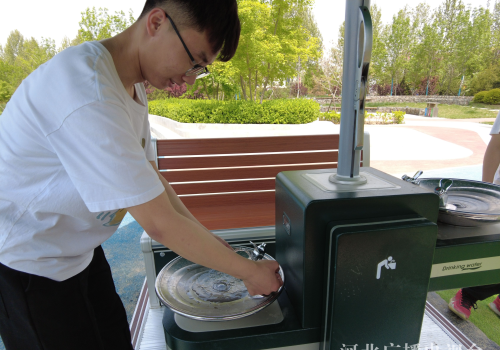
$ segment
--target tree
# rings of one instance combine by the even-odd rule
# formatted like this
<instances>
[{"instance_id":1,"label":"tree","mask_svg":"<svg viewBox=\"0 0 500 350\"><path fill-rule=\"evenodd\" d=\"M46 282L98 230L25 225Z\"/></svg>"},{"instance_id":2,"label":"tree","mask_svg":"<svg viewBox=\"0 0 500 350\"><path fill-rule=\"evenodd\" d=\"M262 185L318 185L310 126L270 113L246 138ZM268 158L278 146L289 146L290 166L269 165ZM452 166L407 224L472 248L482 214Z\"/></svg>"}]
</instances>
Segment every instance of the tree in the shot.
<instances>
[{"instance_id":1,"label":"tree","mask_svg":"<svg viewBox=\"0 0 500 350\"><path fill-rule=\"evenodd\" d=\"M262 102L266 91L274 82L283 83L287 77L297 76L297 63L300 57L302 62L316 59L320 57L319 40L311 36L302 24L302 19L300 15L311 3L306 0L300 0L292 2L283 0L271 0L267 1L253 0L242 0L238 2L240 22L242 27L239 48L232 62L237 70L241 90L245 99L256 100L259 93Z\"/></svg>"},{"instance_id":2,"label":"tree","mask_svg":"<svg viewBox=\"0 0 500 350\"><path fill-rule=\"evenodd\" d=\"M123 31L135 22L132 10L129 10L129 14L128 19L123 11L116 11L114 15L110 15L107 8L99 8L97 11L94 6L92 9L88 8L82 13L82 17L79 24L80 28L78 32L78 38L80 42L100 40L109 38Z\"/></svg>"},{"instance_id":3,"label":"tree","mask_svg":"<svg viewBox=\"0 0 500 350\"><path fill-rule=\"evenodd\" d=\"M369 71L369 81L372 81L382 83L388 80L386 77L387 67L387 53L385 45L386 39L385 35L387 32L382 21L382 15L381 11L375 3L370 9L372 21L372 30L373 36L372 53Z\"/></svg>"},{"instance_id":4,"label":"tree","mask_svg":"<svg viewBox=\"0 0 500 350\"><path fill-rule=\"evenodd\" d=\"M316 22L313 14L310 7L307 7L299 14L301 18L303 27L304 27L308 34L309 39L316 38L318 42L318 47L323 49L323 39ZM314 80L314 76L319 74L320 67L318 59L316 57L302 62L304 74L302 82L307 88L313 90L315 82Z\"/></svg>"},{"instance_id":5,"label":"tree","mask_svg":"<svg viewBox=\"0 0 500 350\"><path fill-rule=\"evenodd\" d=\"M415 46L411 61L410 77L414 84L417 84L417 91L420 88L422 79L427 80L425 91L419 91L420 94L427 94L430 81L432 77L436 75L440 67L442 60L441 38L434 23L429 24L425 24L422 30L420 42Z\"/></svg>"},{"instance_id":6,"label":"tree","mask_svg":"<svg viewBox=\"0 0 500 350\"><path fill-rule=\"evenodd\" d=\"M491 16L492 25L491 26L491 36L492 40L491 47L493 48L492 53L491 62L497 62L500 57L500 1L496 0L493 9Z\"/></svg>"},{"instance_id":7,"label":"tree","mask_svg":"<svg viewBox=\"0 0 500 350\"><path fill-rule=\"evenodd\" d=\"M3 51L2 59L0 62L0 80L5 82L14 89L18 87L22 81L26 77L42 64L46 62L55 55L56 51L54 41L50 39L46 39L42 38L40 42L33 38L25 39L19 31L16 30L11 32L7 40L7 43Z\"/></svg>"},{"instance_id":8,"label":"tree","mask_svg":"<svg viewBox=\"0 0 500 350\"><path fill-rule=\"evenodd\" d=\"M387 59L387 70L390 76L392 82L398 81L398 77L404 76L408 61L409 61L411 37L410 15L407 6L404 9L399 11L397 15L393 16L392 24L386 28L387 33L386 34L387 41L386 45Z\"/></svg>"},{"instance_id":9,"label":"tree","mask_svg":"<svg viewBox=\"0 0 500 350\"><path fill-rule=\"evenodd\" d=\"M332 103L341 93L342 87L343 71L344 41L345 23L343 23L339 29L337 44L332 47L322 58L320 61L320 65L322 73L316 77L316 83L319 85L332 96Z\"/></svg>"},{"instance_id":10,"label":"tree","mask_svg":"<svg viewBox=\"0 0 500 350\"><path fill-rule=\"evenodd\" d=\"M19 53L16 59L16 65L22 68L26 76L27 76L42 64L49 60L57 53L54 40L42 38L41 42L36 41L34 38L28 40L24 40L23 44L22 49Z\"/></svg>"},{"instance_id":11,"label":"tree","mask_svg":"<svg viewBox=\"0 0 500 350\"><path fill-rule=\"evenodd\" d=\"M82 15L79 32L76 38L71 41L67 38L63 39L61 46L58 50L53 39L43 38L39 40L32 38L27 39L17 30L12 31L8 37L6 45L0 48L0 79L12 89L16 89L27 76L42 64L48 61L57 53L70 46L76 45L84 41L91 40L100 40L111 36L125 29L134 22L131 10L128 19L122 11L117 12L113 15L109 15L106 8L97 10L88 8Z\"/></svg>"},{"instance_id":12,"label":"tree","mask_svg":"<svg viewBox=\"0 0 500 350\"><path fill-rule=\"evenodd\" d=\"M9 64L14 64L15 61L23 46L24 39L22 35L18 30L13 30L15 31L11 31L4 49L3 57L5 61Z\"/></svg>"},{"instance_id":13,"label":"tree","mask_svg":"<svg viewBox=\"0 0 500 350\"><path fill-rule=\"evenodd\" d=\"M13 93L13 90L11 86L5 82L0 80L0 103L4 103L8 102Z\"/></svg>"},{"instance_id":14,"label":"tree","mask_svg":"<svg viewBox=\"0 0 500 350\"><path fill-rule=\"evenodd\" d=\"M239 86L237 79L238 71L234 66L232 61L225 62L215 61L210 67L211 74L207 77L196 81L196 82L193 86L188 88L189 93L193 94L197 91L203 91L209 99L222 100L232 98L239 92Z\"/></svg>"},{"instance_id":15,"label":"tree","mask_svg":"<svg viewBox=\"0 0 500 350\"><path fill-rule=\"evenodd\" d=\"M457 44L459 37L465 34L467 30L468 22L470 15L461 0L445 0L437 9L435 15L435 24L442 39L442 56L447 58L443 62L440 74L441 78L439 83L440 94L454 94L454 90L458 91L458 79L461 75L457 68L457 54L460 49Z\"/></svg>"}]
</instances>

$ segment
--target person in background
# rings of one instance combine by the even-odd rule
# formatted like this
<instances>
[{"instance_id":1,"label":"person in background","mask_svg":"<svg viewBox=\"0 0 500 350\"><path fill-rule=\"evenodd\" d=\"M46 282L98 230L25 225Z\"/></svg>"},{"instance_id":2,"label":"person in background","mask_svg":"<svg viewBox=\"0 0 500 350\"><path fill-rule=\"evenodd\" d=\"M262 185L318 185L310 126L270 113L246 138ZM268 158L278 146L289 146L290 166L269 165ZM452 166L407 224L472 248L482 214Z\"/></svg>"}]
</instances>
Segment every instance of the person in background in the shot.
<instances>
[{"instance_id":1,"label":"person in background","mask_svg":"<svg viewBox=\"0 0 500 350\"><path fill-rule=\"evenodd\" d=\"M282 285L276 261L251 261L235 253L228 244L205 228L187 209L157 168L151 138L144 80L160 90L176 85L191 84L209 73L207 66L216 60L227 61L233 57L239 44L240 28L236 0L147 0L142 13L134 24L115 37L101 41L88 42L66 49L38 68L21 83L0 117L0 333L7 349L38 350L132 350L131 337L124 306L116 292L109 265L100 245L115 232L127 210L150 236L186 259L241 279L251 295L273 293Z\"/></svg>"},{"instance_id":2,"label":"person in background","mask_svg":"<svg viewBox=\"0 0 500 350\"><path fill-rule=\"evenodd\" d=\"M449 306L450 310L463 319L467 320L471 313L472 308L477 309L476 301L483 300L500 293L500 284L481 286L463 288L458 291L455 296L450 299ZM490 132L491 138L484 155L483 166L482 181L500 185L500 111ZM498 295L489 305L492 311L500 317L500 296Z\"/></svg>"}]
</instances>

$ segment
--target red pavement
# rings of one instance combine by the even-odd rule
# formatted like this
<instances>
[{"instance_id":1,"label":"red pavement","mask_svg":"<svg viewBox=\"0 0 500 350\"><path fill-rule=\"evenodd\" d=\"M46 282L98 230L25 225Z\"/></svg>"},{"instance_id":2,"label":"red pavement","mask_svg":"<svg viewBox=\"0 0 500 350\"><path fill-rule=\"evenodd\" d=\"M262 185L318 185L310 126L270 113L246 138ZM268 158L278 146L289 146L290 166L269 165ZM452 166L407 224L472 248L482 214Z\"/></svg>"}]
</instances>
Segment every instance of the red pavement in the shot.
<instances>
[{"instance_id":1,"label":"red pavement","mask_svg":"<svg viewBox=\"0 0 500 350\"><path fill-rule=\"evenodd\" d=\"M371 166L387 173L394 174L401 174L406 173L411 175L418 170L424 170L422 171L444 168L458 167L482 164L486 146L484 142L476 132L457 128L434 127L430 126L403 126L426 134L445 141L467 148L473 152L472 156L456 159L430 160L413 160L407 161L403 160L375 161L371 161ZM418 147L418 144L414 145L405 145L405 147Z\"/></svg>"}]
</instances>

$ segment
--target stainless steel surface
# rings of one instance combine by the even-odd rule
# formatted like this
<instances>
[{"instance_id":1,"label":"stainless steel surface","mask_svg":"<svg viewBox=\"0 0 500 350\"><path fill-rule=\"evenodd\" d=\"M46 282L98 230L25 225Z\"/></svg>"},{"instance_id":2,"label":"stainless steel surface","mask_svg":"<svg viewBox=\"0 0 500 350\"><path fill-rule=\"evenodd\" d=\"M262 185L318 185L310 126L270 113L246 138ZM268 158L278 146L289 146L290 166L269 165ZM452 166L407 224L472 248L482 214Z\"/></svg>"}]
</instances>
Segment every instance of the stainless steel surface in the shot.
<instances>
[{"instance_id":1,"label":"stainless steel surface","mask_svg":"<svg viewBox=\"0 0 500 350\"><path fill-rule=\"evenodd\" d=\"M251 315L267 307L280 295L282 288L268 296L250 296L243 282L229 275L194 263L181 257L177 257L165 266L157 276L155 286L156 292L161 302L177 314L197 320L210 321L223 321L237 319ZM245 247L235 247L236 253L250 260L254 249ZM263 259L274 260L270 255L264 254ZM284 283L284 275L280 266L279 273Z\"/></svg>"},{"instance_id":2,"label":"stainless steel surface","mask_svg":"<svg viewBox=\"0 0 500 350\"><path fill-rule=\"evenodd\" d=\"M476 237L491 236L496 236L500 235L500 220L498 223L472 227L470 226L461 226L451 225L443 223L438 223L438 240L451 240L455 239Z\"/></svg>"},{"instance_id":3,"label":"stainless steel surface","mask_svg":"<svg viewBox=\"0 0 500 350\"><path fill-rule=\"evenodd\" d=\"M446 206L439 209L438 221L452 225L459 226L466 226L471 227L499 223L500 221L500 186L484 182L459 179L448 179L454 181L447 191L448 198ZM443 179L438 178L419 179L419 185L433 192Z\"/></svg>"},{"instance_id":4,"label":"stainless steel surface","mask_svg":"<svg viewBox=\"0 0 500 350\"><path fill-rule=\"evenodd\" d=\"M277 324L283 321L284 317L279 304L278 300L275 300L270 306L259 312L244 318L222 322L209 322L192 319L176 314L174 316L175 321L178 326L185 331L197 333L201 332L214 331L238 329L276 324Z\"/></svg>"}]
</instances>

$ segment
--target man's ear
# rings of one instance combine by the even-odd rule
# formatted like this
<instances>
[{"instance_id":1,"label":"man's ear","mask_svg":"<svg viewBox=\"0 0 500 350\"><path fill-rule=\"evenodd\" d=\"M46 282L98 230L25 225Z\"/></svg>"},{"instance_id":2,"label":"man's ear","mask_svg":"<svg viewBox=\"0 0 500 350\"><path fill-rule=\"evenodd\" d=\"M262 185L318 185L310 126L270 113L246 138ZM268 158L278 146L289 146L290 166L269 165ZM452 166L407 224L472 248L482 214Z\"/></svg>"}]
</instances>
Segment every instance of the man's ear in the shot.
<instances>
[{"instance_id":1,"label":"man's ear","mask_svg":"<svg viewBox=\"0 0 500 350\"><path fill-rule=\"evenodd\" d=\"M151 10L147 16L146 19L146 29L149 36L154 36L158 34L161 26L164 26L169 24L166 16L164 11L158 8L154 8L156 9Z\"/></svg>"}]
</instances>

